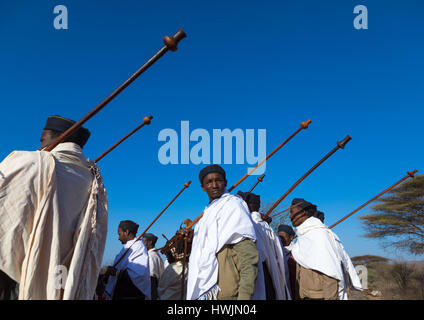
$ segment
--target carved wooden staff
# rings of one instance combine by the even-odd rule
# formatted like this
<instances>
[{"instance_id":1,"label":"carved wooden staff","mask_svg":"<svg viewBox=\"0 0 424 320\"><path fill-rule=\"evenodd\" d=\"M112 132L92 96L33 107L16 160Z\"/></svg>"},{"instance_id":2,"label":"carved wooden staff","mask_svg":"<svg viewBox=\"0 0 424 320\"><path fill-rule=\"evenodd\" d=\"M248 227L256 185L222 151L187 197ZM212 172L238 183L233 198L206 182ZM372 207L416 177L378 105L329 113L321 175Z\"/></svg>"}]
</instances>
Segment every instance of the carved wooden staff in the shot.
<instances>
[{"instance_id":1,"label":"carved wooden staff","mask_svg":"<svg viewBox=\"0 0 424 320\"><path fill-rule=\"evenodd\" d=\"M409 178L413 178L418 170L416 169L413 171L408 171L406 176L401 179L397 182L388 188L384 190L374 197L353 211L329 227L330 229L334 227L361 209L366 206L370 203L378 198L385 193L391 190L398 185L404 181Z\"/></svg>"},{"instance_id":2,"label":"carved wooden staff","mask_svg":"<svg viewBox=\"0 0 424 320\"><path fill-rule=\"evenodd\" d=\"M139 241L143 236L149 229L165 211L179 196L184 190L190 186L191 182L192 181L188 181L188 182L184 184L184 186L180 191L168 204L157 216L149 225L136 239L133 243L124 253L119 259L113 266L115 268L122 260L129 251L134 243L137 241Z\"/></svg>"},{"instance_id":3,"label":"carved wooden staff","mask_svg":"<svg viewBox=\"0 0 424 320\"><path fill-rule=\"evenodd\" d=\"M263 219L265 219L287 196L289 194L311 173L320 165L339 149L344 149L345 145L352 139L349 135L346 138L341 141L337 141L337 146L333 149L323 158L316 164L306 173L281 197L277 200L264 216Z\"/></svg>"},{"instance_id":4,"label":"carved wooden staff","mask_svg":"<svg viewBox=\"0 0 424 320\"><path fill-rule=\"evenodd\" d=\"M261 182L262 182L264 177L265 177L265 174L262 174L262 175L258 177L256 182L248 192L250 192L248 193L252 192L255 187Z\"/></svg>"},{"instance_id":5,"label":"carved wooden staff","mask_svg":"<svg viewBox=\"0 0 424 320\"><path fill-rule=\"evenodd\" d=\"M121 139L110 148L97 158L95 160L96 163L113 150L124 141L140 129L145 125L149 125L150 124L153 117L153 116L150 115L149 117L144 117L143 119L143 123L129 133Z\"/></svg>"},{"instance_id":6,"label":"carved wooden staff","mask_svg":"<svg viewBox=\"0 0 424 320\"><path fill-rule=\"evenodd\" d=\"M301 122L300 127L289 137L275 149L268 155L259 163L254 167L237 182L229 189L228 188L228 192L230 192L234 189L250 175L260 166L273 155L279 150L289 141L303 129L307 129L312 120L308 119L307 121ZM190 219L186 219L184 222L185 226L185 229L189 229L202 218L203 214L203 211L195 220L191 221Z\"/></svg>"},{"instance_id":7,"label":"carved wooden staff","mask_svg":"<svg viewBox=\"0 0 424 320\"><path fill-rule=\"evenodd\" d=\"M56 147L60 143L70 135L73 133L86 122L95 115L102 109L120 93L151 66L165 54L168 50L175 51L177 50L177 45L182 39L186 37L185 33L181 28L171 37L165 36L163 41L165 45L151 58L142 66L129 78L116 89L106 98L87 114L63 133L50 145L43 149L46 151L50 151Z\"/></svg>"},{"instance_id":8,"label":"carved wooden staff","mask_svg":"<svg viewBox=\"0 0 424 320\"><path fill-rule=\"evenodd\" d=\"M181 300L184 300L185 286L185 279L186 261L187 253L188 241L187 237L184 237L184 251L182 265L183 263L182 274L182 280L181 287L182 285L181 292Z\"/></svg>"}]
</instances>

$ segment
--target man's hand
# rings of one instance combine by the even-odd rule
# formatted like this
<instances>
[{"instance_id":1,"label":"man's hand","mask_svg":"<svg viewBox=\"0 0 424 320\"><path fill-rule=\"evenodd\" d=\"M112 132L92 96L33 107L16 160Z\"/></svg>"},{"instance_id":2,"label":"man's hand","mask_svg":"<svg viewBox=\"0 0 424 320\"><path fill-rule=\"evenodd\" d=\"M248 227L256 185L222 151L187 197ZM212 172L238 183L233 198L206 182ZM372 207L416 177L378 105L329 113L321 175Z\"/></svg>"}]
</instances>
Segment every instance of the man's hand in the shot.
<instances>
[{"instance_id":1,"label":"man's hand","mask_svg":"<svg viewBox=\"0 0 424 320\"><path fill-rule=\"evenodd\" d=\"M109 275L115 276L117 271L116 268L112 267L113 266L108 266L106 271L105 274L106 277L111 276Z\"/></svg>"}]
</instances>

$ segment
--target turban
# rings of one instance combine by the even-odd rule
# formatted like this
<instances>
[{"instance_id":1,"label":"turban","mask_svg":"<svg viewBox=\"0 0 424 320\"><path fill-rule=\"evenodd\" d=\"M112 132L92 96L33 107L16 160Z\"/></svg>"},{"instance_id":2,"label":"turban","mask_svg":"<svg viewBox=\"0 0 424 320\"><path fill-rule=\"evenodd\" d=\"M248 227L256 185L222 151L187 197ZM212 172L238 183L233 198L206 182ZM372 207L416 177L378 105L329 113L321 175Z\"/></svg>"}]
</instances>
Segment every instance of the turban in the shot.
<instances>
[{"instance_id":1,"label":"turban","mask_svg":"<svg viewBox=\"0 0 424 320\"><path fill-rule=\"evenodd\" d=\"M300 212L307 209L313 211L311 212L315 212L317 208L316 205L313 204L300 198L296 198L292 201L291 205L294 206L299 209L297 212ZM313 216L313 213L312 214Z\"/></svg>"},{"instance_id":2,"label":"turban","mask_svg":"<svg viewBox=\"0 0 424 320\"><path fill-rule=\"evenodd\" d=\"M44 130L53 130L60 133L63 133L69 129L75 122L75 121L61 117L56 115L57 116L52 116L48 117L45 125ZM84 146L90 136L90 131L82 127L80 127L64 141L74 142L80 145L80 146Z\"/></svg>"},{"instance_id":3,"label":"turban","mask_svg":"<svg viewBox=\"0 0 424 320\"><path fill-rule=\"evenodd\" d=\"M143 235L143 237L145 240L152 241L153 246L155 245L158 239L158 237L151 233L147 233Z\"/></svg>"},{"instance_id":4,"label":"turban","mask_svg":"<svg viewBox=\"0 0 424 320\"><path fill-rule=\"evenodd\" d=\"M290 235L294 236L296 235L294 231L290 226L282 224L278 226L278 232L284 232Z\"/></svg>"},{"instance_id":5,"label":"turban","mask_svg":"<svg viewBox=\"0 0 424 320\"><path fill-rule=\"evenodd\" d=\"M261 202L260 201L260 196L252 193L250 192L246 192L238 191L237 194L249 205L257 211L259 210Z\"/></svg>"},{"instance_id":6,"label":"turban","mask_svg":"<svg viewBox=\"0 0 424 320\"><path fill-rule=\"evenodd\" d=\"M217 165L213 164L215 165L210 165L202 169L199 174L199 179L202 186L203 184L203 180L205 176L211 173L219 173L224 177L222 178L226 179L226 174L223 168L218 165Z\"/></svg>"},{"instance_id":7,"label":"turban","mask_svg":"<svg viewBox=\"0 0 424 320\"><path fill-rule=\"evenodd\" d=\"M324 213L320 211L317 210L314 214L313 216L321 220L321 222L324 222Z\"/></svg>"},{"instance_id":8,"label":"turban","mask_svg":"<svg viewBox=\"0 0 424 320\"><path fill-rule=\"evenodd\" d=\"M139 225L134 222L130 220L120 221L119 228L120 228L124 231L128 231L127 230L133 234L136 235L136 234L138 230Z\"/></svg>"}]
</instances>

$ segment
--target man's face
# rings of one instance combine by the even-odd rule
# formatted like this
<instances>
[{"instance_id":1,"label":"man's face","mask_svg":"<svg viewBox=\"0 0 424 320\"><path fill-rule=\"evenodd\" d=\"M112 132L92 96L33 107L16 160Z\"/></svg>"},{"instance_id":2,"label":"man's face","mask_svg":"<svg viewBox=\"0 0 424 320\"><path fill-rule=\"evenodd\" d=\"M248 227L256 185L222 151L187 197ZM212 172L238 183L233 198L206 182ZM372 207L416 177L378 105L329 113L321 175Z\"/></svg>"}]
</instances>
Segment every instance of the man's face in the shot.
<instances>
[{"instance_id":1,"label":"man's face","mask_svg":"<svg viewBox=\"0 0 424 320\"><path fill-rule=\"evenodd\" d=\"M148 239L143 238L143 241L147 249L149 250L153 248L153 244L151 240L146 240Z\"/></svg>"},{"instance_id":2,"label":"man's face","mask_svg":"<svg viewBox=\"0 0 424 320\"><path fill-rule=\"evenodd\" d=\"M43 130L42 133L40 140L41 144L41 148L44 148L51 144L55 141L56 137L56 135L50 130Z\"/></svg>"},{"instance_id":3,"label":"man's face","mask_svg":"<svg viewBox=\"0 0 424 320\"><path fill-rule=\"evenodd\" d=\"M284 246L288 246L294 238L294 236L282 231L279 231L278 234L283 243Z\"/></svg>"},{"instance_id":4,"label":"man's face","mask_svg":"<svg viewBox=\"0 0 424 320\"><path fill-rule=\"evenodd\" d=\"M122 244L126 244L129 239L129 232L128 230L124 231L120 228L118 226L118 240L121 241Z\"/></svg>"},{"instance_id":5,"label":"man's face","mask_svg":"<svg viewBox=\"0 0 424 320\"><path fill-rule=\"evenodd\" d=\"M211 201L212 201L219 198L224 194L226 186L227 186L227 182L220 173L212 172L214 173L210 173L203 178L202 185L202 189L208 194L210 202Z\"/></svg>"},{"instance_id":6,"label":"man's face","mask_svg":"<svg viewBox=\"0 0 424 320\"><path fill-rule=\"evenodd\" d=\"M300 208L295 205L291 205L290 210L290 218L293 226L296 227L300 225L309 218L309 216L306 210Z\"/></svg>"}]
</instances>

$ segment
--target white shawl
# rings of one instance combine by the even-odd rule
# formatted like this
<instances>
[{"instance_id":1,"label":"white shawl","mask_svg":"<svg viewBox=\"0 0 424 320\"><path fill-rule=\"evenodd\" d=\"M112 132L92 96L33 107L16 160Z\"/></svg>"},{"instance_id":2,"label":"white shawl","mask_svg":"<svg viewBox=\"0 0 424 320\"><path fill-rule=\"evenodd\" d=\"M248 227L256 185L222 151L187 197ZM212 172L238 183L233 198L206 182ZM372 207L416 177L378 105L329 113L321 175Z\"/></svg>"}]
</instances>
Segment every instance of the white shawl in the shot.
<instances>
[{"instance_id":1,"label":"white shawl","mask_svg":"<svg viewBox=\"0 0 424 320\"><path fill-rule=\"evenodd\" d=\"M149 261L150 271L150 275L151 277L155 277L159 280L164 270L164 263L162 259L158 253L156 248L151 248L153 249L148 250Z\"/></svg>"},{"instance_id":2,"label":"white shawl","mask_svg":"<svg viewBox=\"0 0 424 320\"><path fill-rule=\"evenodd\" d=\"M350 281L354 288L358 290L363 290L357 273L338 236L334 233L318 219L314 217L310 217L294 230L298 237L291 243L291 252L294 258L299 264L305 268L315 270L327 275L340 281L339 290L339 300L347 300L346 281ZM348 274L349 279L345 278L344 271Z\"/></svg>"},{"instance_id":3,"label":"white shawl","mask_svg":"<svg viewBox=\"0 0 424 320\"><path fill-rule=\"evenodd\" d=\"M271 275L276 295L276 300L286 300L290 299L290 296L286 281L285 255L282 248L280 239L266 222L262 220L261 215L257 212L252 212L252 218L256 225L256 232L258 239L263 245L263 252L262 254L263 260L267 265Z\"/></svg>"},{"instance_id":4,"label":"white shawl","mask_svg":"<svg viewBox=\"0 0 424 320\"><path fill-rule=\"evenodd\" d=\"M189 261L187 288L187 299L192 300L197 299L214 287L217 283L218 273L218 263L216 255L225 244L235 244L246 238L256 241L256 237L252 220L244 202L240 197L226 193L219 198L213 201L206 207L202 218L195 227L191 254Z\"/></svg>"},{"instance_id":5,"label":"white shawl","mask_svg":"<svg viewBox=\"0 0 424 320\"><path fill-rule=\"evenodd\" d=\"M94 294L104 250L107 228L107 196L97 167L93 162L88 163L78 145L69 142L59 144L52 152L38 151L31 152L21 151L12 152L0 165L0 268L19 284L19 299L92 299Z\"/></svg>"}]
</instances>

